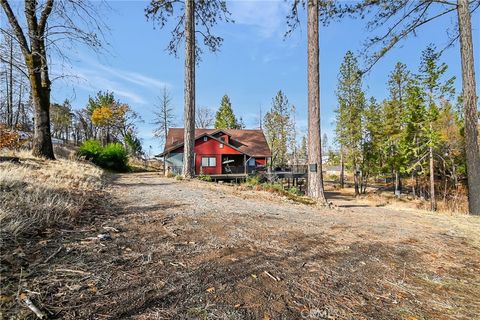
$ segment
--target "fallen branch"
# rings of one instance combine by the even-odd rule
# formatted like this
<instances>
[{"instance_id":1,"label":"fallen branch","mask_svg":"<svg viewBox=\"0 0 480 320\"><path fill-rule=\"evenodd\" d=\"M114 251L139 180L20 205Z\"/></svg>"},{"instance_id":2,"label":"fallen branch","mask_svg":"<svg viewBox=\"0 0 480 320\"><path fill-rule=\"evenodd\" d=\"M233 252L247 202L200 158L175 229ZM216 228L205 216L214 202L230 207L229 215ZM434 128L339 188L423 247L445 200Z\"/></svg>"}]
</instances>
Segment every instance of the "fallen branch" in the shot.
<instances>
[{"instance_id":1,"label":"fallen branch","mask_svg":"<svg viewBox=\"0 0 480 320\"><path fill-rule=\"evenodd\" d=\"M47 317L47 315L36 307L26 294L21 294L21 301L23 301L26 306L33 312L34 312L36 316L40 319L46 319Z\"/></svg>"},{"instance_id":2,"label":"fallen branch","mask_svg":"<svg viewBox=\"0 0 480 320\"><path fill-rule=\"evenodd\" d=\"M62 272L77 273L83 275L89 275L92 273L80 270L68 269L55 269L55 272Z\"/></svg>"},{"instance_id":3,"label":"fallen branch","mask_svg":"<svg viewBox=\"0 0 480 320\"><path fill-rule=\"evenodd\" d=\"M267 271L264 271L264 273L275 281L279 281L281 279L276 277L275 277Z\"/></svg>"},{"instance_id":4,"label":"fallen branch","mask_svg":"<svg viewBox=\"0 0 480 320\"><path fill-rule=\"evenodd\" d=\"M102 228L108 231L112 231L118 233L119 231L119 230L113 227L107 226L105 226Z\"/></svg>"},{"instance_id":5,"label":"fallen branch","mask_svg":"<svg viewBox=\"0 0 480 320\"><path fill-rule=\"evenodd\" d=\"M60 252L63 248L63 246L60 246L55 252L45 259L43 263L45 264L47 263L59 253L60 253Z\"/></svg>"}]
</instances>

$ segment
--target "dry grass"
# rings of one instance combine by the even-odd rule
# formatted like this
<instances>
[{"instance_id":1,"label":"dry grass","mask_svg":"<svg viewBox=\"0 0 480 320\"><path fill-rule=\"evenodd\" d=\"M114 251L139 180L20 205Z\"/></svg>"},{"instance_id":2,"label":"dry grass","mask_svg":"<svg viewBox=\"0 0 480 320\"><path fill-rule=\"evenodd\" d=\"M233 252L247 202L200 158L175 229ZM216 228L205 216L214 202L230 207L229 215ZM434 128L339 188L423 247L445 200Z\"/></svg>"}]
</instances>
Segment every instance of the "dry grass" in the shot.
<instances>
[{"instance_id":1,"label":"dry grass","mask_svg":"<svg viewBox=\"0 0 480 320\"><path fill-rule=\"evenodd\" d=\"M35 158L27 151L5 152L3 154L13 155L21 159L21 164L9 163L0 163L0 241L17 240L22 235L45 229L55 223L70 221L80 213L90 194L102 188L102 170L88 163L66 160L49 161Z\"/></svg>"},{"instance_id":2,"label":"dry grass","mask_svg":"<svg viewBox=\"0 0 480 320\"><path fill-rule=\"evenodd\" d=\"M128 163L129 166L132 172L163 172L163 163L159 160L153 160L145 161L134 157L130 157Z\"/></svg>"}]
</instances>

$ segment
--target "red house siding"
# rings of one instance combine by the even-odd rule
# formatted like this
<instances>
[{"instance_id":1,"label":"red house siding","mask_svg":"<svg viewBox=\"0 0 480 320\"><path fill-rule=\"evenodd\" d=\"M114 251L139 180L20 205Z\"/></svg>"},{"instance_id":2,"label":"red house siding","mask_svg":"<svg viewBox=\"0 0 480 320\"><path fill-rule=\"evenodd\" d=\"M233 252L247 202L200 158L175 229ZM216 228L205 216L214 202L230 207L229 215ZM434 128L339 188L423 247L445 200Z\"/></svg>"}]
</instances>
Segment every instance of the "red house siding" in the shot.
<instances>
[{"instance_id":1,"label":"red house siding","mask_svg":"<svg viewBox=\"0 0 480 320\"><path fill-rule=\"evenodd\" d=\"M218 175L222 174L222 155L242 155L242 152L236 150L225 144L224 143L222 149L220 146L221 142L211 138L207 137L207 141L204 141L204 137L199 137L195 142L194 150L195 154L195 174L199 175L202 170L203 174L212 175ZM216 165L213 167L203 167L201 171L202 162L202 157L215 157L216 161ZM256 166L266 166L267 161L265 157L255 157ZM171 151L171 153L183 153L183 146L176 149ZM228 139L228 136L225 135L225 138ZM250 157L246 155L247 159Z\"/></svg>"},{"instance_id":2,"label":"red house siding","mask_svg":"<svg viewBox=\"0 0 480 320\"><path fill-rule=\"evenodd\" d=\"M222 149L220 147L220 143L216 140L209 138L205 142L202 137L196 141L194 150L196 155L195 160L195 170L196 174L200 174L201 161L202 157L216 157L216 167L203 167L203 174L222 174L222 155L229 154L233 154L238 155L242 153L224 144Z\"/></svg>"}]
</instances>

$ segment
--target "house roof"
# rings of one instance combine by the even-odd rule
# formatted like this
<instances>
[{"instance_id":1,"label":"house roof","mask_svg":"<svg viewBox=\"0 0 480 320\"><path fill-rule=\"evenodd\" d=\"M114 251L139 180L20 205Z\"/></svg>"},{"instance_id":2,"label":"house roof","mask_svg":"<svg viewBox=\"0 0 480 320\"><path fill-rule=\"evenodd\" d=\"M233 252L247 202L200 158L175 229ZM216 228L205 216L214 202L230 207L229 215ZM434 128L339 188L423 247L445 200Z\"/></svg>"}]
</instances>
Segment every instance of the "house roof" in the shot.
<instances>
[{"instance_id":1,"label":"house roof","mask_svg":"<svg viewBox=\"0 0 480 320\"><path fill-rule=\"evenodd\" d=\"M271 155L270 149L262 130L258 129L211 129L201 128L199 129L195 129L195 140L205 135L210 136L215 139L214 135L219 132L223 132L230 137L228 145L247 155L255 157L270 157ZM160 156L177 148L183 146L184 132L184 128L170 128L168 132L165 147L163 152Z\"/></svg>"}]
</instances>

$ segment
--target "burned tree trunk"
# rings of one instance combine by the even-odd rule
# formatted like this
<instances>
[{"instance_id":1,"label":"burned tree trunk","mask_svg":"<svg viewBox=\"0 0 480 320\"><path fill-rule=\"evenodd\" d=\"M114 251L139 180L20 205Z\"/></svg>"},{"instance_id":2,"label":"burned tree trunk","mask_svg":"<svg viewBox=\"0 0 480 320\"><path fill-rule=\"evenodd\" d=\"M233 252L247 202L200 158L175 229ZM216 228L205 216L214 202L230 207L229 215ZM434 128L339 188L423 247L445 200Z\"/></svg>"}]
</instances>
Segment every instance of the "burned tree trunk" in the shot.
<instances>
[{"instance_id":1,"label":"burned tree trunk","mask_svg":"<svg viewBox=\"0 0 480 320\"><path fill-rule=\"evenodd\" d=\"M186 178L190 178L194 176L194 146L195 124L195 24L194 20L195 10L195 4L193 0L186 0L185 3L185 78L184 82L185 86L184 91L185 98L184 115L184 146L183 169L183 176Z\"/></svg>"},{"instance_id":2,"label":"burned tree trunk","mask_svg":"<svg viewBox=\"0 0 480 320\"><path fill-rule=\"evenodd\" d=\"M468 0L458 0L458 21L460 36L461 62L462 66L463 102L464 107L466 152L466 157L468 185L469 213L475 215L480 215L480 152L478 142L478 127L477 102L475 76L472 35L471 18Z\"/></svg>"},{"instance_id":3,"label":"burned tree trunk","mask_svg":"<svg viewBox=\"0 0 480 320\"><path fill-rule=\"evenodd\" d=\"M309 166L308 171L308 196L318 199L319 203L325 204L326 200L324 194L322 170L321 143L320 118L319 80L319 32L318 9L318 0L308 0L308 19L307 24L308 52L307 63L308 81L308 162Z\"/></svg>"}]
</instances>

